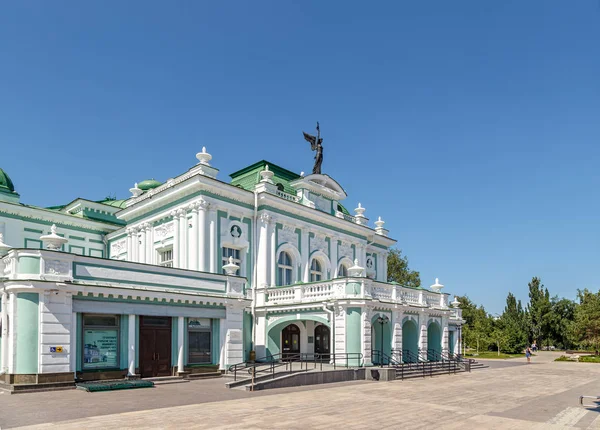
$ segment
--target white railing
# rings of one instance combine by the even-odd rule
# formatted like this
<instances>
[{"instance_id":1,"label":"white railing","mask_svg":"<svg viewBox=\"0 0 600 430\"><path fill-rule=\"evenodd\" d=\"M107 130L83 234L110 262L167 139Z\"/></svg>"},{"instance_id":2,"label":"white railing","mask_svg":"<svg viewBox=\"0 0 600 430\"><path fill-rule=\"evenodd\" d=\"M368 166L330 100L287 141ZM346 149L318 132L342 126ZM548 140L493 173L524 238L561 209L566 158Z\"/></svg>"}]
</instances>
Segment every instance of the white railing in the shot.
<instances>
[{"instance_id":1,"label":"white railing","mask_svg":"<svg viewBox=\"0 0 600 430\"><path fill-rule=\"evenodd\" d=\"M295 303L318 302L331 299L355 298L364 299L374 299L386 302L440 308L442 301L442 295L436 293L404 287L399 285L375 281L364 277L359 278L342 278L320 282L304 284L300 283L291 286L267 288L259 296L257 306Z\"/></svg>"},{"instance_id":2,"label":"white railing","mask_svg":"<svg viewBox=\"0 0 600 430\"><path fill-rule=\"evenodd\" d=\"M279 190L278 189L275 193L278 197L282 198L288 201L297 202L299 202L299 197Z\"/></svg>"}]
</instances>

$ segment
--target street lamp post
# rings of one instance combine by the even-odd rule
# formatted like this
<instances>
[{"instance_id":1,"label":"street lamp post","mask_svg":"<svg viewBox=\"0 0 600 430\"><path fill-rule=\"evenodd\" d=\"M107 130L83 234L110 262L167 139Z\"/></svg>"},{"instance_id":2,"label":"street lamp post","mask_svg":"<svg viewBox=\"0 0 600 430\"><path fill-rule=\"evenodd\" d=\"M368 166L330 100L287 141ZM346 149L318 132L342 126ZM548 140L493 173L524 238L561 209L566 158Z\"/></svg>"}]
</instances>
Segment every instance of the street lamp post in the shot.
<instances>
[{"instance_id":1,"label":"street lamp post","mask_svg":"<svg viewBox=\"0 0 600 430\"><path fill-rule=\"evenodd\" d=\"M385 323L386 325L389 321L389 318L386 316L380 316L377 318L377 322L382 325L381 326L381 341L380 358L379 356L380 363L379 363L382 368L383 364L383 358L384 350L383 352L384 344L384 332L383 328Z\"/></svg>"}]
</instances>

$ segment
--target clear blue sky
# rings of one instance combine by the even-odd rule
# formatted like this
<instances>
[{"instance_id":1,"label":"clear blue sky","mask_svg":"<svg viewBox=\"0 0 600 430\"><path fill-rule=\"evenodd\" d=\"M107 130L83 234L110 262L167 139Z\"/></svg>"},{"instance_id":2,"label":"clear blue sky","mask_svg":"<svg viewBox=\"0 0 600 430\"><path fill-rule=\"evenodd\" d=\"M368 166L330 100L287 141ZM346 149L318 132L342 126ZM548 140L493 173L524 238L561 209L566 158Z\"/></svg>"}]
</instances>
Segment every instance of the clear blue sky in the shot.
<instances>
[{"instance_id":1,"label":"clear blue sky","mask_svg":"<svg viewBox=\"0 0 600 430\"><path fill-rule=\"evenodd\" d=\"M380 215L426 286L438 276L448 292L466 294L492 312L502 312L508 290L526 301L528 280L538 275L553 294L574 298L577 288L599 289L600 208L598 194L600 182L600 2L596 0L558 1L439 1L400 2L302 1L159 2L147 1L46 1L4 2L0 16L0 166L10 172L24 203L44 206L65 203L79 196L98 200L112 193L123 199L134 182L151 177L162 180L178 175L196 163L195 153L206 145L223 181L234 171L263 158L297 172L312 170L313 156L300 131L313 131L316 119L320 121L325 148L323 170L343 184L350 197L344 203L351 209L361 202L372 221Z\"/></svg>"}]
</instances>

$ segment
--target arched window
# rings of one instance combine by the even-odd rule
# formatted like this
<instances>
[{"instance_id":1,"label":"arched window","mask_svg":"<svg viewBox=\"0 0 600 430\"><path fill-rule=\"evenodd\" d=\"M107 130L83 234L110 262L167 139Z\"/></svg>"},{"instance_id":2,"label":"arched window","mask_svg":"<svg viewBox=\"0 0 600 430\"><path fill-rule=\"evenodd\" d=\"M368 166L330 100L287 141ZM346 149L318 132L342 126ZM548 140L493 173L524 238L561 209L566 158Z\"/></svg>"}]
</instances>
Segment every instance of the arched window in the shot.
<instances>
[{"instance_id":1,"label":"arched window","mask_svg":"<svg viewBox=\"0 0 600 430\"><path fill-rule=\"evenodd\" d=\"M315 258L316 259L313 259L311 264L310 281L313 282L321 281L323 277L322 266L319 260Z\"/></svg>"},{"instance_id":2,"label":"arched window","mask_svg":"<svg viewBox=\"0 0 600 430\"><path fill-rule=\"evenodd\" d=\"M278 263L278 272L280 285L291 285L293 282L293 268L292 259L290 255L286 252L281 252L279 256Z\"/></svg>"},{"instance_id":3,"label":"arched window","mask_svg":"<svg viewBox=\"0 0 600 430\"><path fill-rule=\"evenodd\" d=\"M279 191L283 192L284 190L284 185L281 183L277 183L276 186L278 191Z\"/></svg>"},{"instance_id":4,"label":"arched window","mask_svg":"<svg viewBox=\"0 0 600 430\"><path fill-rule=\"evenodd\" d=\"M342 264L341 263L338 269L338 277L348 277L348 269L346 265Z\"/></svg>"}]
</instances>

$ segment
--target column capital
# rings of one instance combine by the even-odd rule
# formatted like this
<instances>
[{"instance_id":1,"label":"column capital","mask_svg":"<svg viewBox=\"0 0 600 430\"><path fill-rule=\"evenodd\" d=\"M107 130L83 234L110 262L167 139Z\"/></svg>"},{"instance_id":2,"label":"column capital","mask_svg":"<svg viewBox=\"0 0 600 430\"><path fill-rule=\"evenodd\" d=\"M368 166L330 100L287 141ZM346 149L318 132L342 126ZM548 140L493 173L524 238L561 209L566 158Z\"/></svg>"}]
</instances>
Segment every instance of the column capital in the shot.
<instances>
[{"instance_id":1,"label":"column capital","mask_svg":"<svg viewBox=\"0 0 600 430\"><path fill-rule=\"evenodd\" d=\"M187 213L186 209L182 208L179 208L176 213L178 217L184 217L188 214Z\"/></svg>"},{"instance_id":2,"label":"column capital","mask_svg":"<svg viewBox=\"0 0 600 430\"><path fill-rule=\"evenodd\" d=\"M178 214L177 210L173 210L170 212L170 216L174 218L175 220L178 216Z\"/></svg>"},{"instance_id":3,"label":"column capital","mask_svg":"<svg viewBox=\"0 0 600 430\"><path fill-rule=\"evenodd\" d=\"M269 224L271 221L273 217L270 214L266 213L262 213L260 216L260 222L265 224Z\"/></svg>"}]
</instances>

